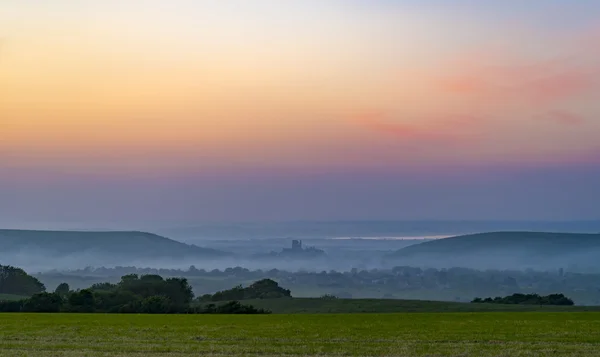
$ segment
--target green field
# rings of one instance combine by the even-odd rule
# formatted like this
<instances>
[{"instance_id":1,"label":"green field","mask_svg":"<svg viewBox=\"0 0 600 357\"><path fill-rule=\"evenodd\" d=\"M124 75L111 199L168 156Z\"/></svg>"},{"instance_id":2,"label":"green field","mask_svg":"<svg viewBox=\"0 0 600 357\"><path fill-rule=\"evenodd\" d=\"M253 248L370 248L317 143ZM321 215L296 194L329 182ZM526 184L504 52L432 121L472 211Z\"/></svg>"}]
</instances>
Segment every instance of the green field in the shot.
<instances>
[{"instance_id":1,"label":"green field","mask_svg":"<svg viewBox=\"0 0 600 357\"><path fill-rule=\"evenodd\" d=\"M524 356L600 356L600 313L488 313L441 313L278 315L146 315L62 314L0 314L0 355L5 356L272 356Z\"/></svg>"}]
</instances>

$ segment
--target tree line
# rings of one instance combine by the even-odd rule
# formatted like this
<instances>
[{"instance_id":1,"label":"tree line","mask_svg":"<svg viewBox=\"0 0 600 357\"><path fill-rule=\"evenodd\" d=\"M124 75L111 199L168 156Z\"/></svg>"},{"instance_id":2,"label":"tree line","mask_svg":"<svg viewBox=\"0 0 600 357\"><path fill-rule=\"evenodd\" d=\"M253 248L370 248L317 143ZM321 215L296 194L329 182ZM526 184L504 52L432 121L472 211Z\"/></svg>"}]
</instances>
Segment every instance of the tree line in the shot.
<instances>
[{"instance_id":1,"label":"tree line","mask_svg":"<svg viewBox=\"0 0 600 357\"><path fill-rule=\"evenodd\" d=\"M344 298L351 298L366 291L376 291L382 298L393 298L421 291L439 293L439 297L445 300L471 301L474 296L503 296L514 293L537 293L545 295L559 291L575 298L579 304L600 305L600 274L577 273L561 267L551 271L521 270L480 270L456 267L443 269L398 266L388 269L353 269L349 271L288 271L275 269L265 270L254 270L238 267L224 269L204 270L192 266L187 269L162 269L127 267L101 268L88 268L68 273L73 276L97 277L101 279L112 276L119 276L133 272L143 274L159 274L165 276L187 276L199 295L221 289L220 280L228 280L233 285L246 281L270 278L293 290L309 289L318 290L319 294L329 293ZM430 299L433 294L429 294L423 299ZM57 279L64 279L57 273ZM201 280L201 284L194 283Z\"/></svg>"},{"instance_id":2,"label":"tree line","mask_svg":"<svg viewBox=\"0 0 600 357\"><path fill-rule=\"evenodd\" d=\"M107 283L95 284L86 289L72 291L66 283L60 284L53 293L43 291L34 293L31 297L16 301L8 301L0 302L0 312L34 312L115 313L181 314L267 314L271 311L256 308L250 305L245 305L234 299L229 299L229 294L220 294L224 298L217 301L227 301L222 304L211 304L203 305L195 302L192 289L186 278L164 278L158 275L144 275L130 274L122 277L120 281L116 284ZM268 296L272 289L278 288L271 282L258 282L252 285L252 290L263 296ZM263 287L269 291L260 292Z\"/></svg>"},{"instance_id":3,"label":"tree line","mask_svg":"<svg viewBox=\"0 0 600 357\"><path fill-rule=\"evenodd\" d=\"M524 294L516 293L510 296L490 298L492 297L481 299L483 298L475 298L471 303L482 303L505 304L537 305L549 305L570 306L574 305L574 301L562 294L552 294L545 296L541 296L537 294Z\"/></svg>"}]
</instances>

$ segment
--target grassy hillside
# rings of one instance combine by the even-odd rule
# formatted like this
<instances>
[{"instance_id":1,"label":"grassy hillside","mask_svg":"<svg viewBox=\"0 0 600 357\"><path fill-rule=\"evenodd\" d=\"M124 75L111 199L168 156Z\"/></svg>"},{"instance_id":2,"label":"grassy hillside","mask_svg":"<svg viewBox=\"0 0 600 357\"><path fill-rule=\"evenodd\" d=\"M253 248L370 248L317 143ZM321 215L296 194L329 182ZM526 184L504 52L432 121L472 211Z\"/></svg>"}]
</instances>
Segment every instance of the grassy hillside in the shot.
<instances>
[{"instance_id":1,"label":"grassy hillside","mask_svg":"<svg viewBox=\"0 0 600 357\"><path fill-rule=\"evenodd\" d=\"M84 252L89 253L127 255L137 257L178 257L191 256L214 257L223 256L227 254L220 251L189 245L151 233L133 231L129 232L93 232L59 231L9 230L0 230L0 245L2 252L41 253L39 252L58 255L70 255Z\"/></svg>"},{"instance_id":2,"label":"grassy hillside","mask_svg":"<svg viewBox=\"0 0 600 357\"><path fill-rule=\"evenodd\" d=\"M453 253L473 251L478 251L482 249L496 249L515 248L525 250L535 250L539 249L542 254L561 254L566 251L581 250L593 248L600 248L600 234L558 233L526 232L492 232L486 233L458 236L449 238L429 241L406 247L398 251L398 255L406 255L418 253Z\"/></svg>"},{"instance_id":3,"label":"grassy hillside","mask_svg":"<svg viewBox=\"0 0 600 357\"><path fill-rule=\"evenodd\" d=\"M459 264L459 266L519 268L528 264L534 266L551 266L557 269L568 264L597 265L597 255L600 251L600 234L551 233L533 232L493 232L460 236L430 241L406 247L391 254L386 258L393 260L403 260L412 264L420 262L429 262L441 264Z\"/></svg>"},{"instance_id":4,"label":"grassy hillside","mask_svg":"<svg viewBox=\"0 0 600 357\"><path fill-rule=\"evenodd\" d=\"M582 307L542 306L486 304L480 304L434 301L377 299L334 299L330 300L318 298L295 298L287 299L244 300L243 302L259 308L267 309L277 314L316 313L388 313L411 312L519 312L546 311L550 312L569 311L600 311L600 307Z\"/></svg>"}]
</instances>

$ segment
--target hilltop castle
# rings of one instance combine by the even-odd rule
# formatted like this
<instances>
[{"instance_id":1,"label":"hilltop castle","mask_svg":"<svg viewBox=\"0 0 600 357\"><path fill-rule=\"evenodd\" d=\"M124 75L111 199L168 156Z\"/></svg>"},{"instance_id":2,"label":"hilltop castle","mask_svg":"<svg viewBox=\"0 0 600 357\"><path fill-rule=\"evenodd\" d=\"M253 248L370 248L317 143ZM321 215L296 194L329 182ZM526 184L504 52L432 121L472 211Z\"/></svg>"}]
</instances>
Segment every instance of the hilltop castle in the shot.
<instances>
[{"instance_id":1,"label":"hilltop castle","mask_svg":"<svg viewBox=\"0 0 600 357\"><path fill-rule=\"evenodd\" d=\"M303 244L301 240L292 240L292 244L291 248L284 248L279 255L282 256L305 257L314 257L326 255L324 251L313 247L303 248Z\"/></svg>"}]
</instances>

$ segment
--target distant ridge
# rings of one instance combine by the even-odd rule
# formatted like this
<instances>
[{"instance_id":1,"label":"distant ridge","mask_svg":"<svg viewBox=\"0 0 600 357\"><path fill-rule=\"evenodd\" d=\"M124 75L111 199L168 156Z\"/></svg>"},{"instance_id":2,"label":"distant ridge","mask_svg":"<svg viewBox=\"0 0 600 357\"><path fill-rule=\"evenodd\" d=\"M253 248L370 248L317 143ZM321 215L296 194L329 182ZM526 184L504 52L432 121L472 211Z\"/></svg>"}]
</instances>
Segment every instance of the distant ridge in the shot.
<instances>
[{"instance_id":1,"label":"distant ridge","mask_svg":"<svg viewBox=\"0 0 600 357\"><path fill-rule=\"evenodd\" d=\"M591 221L467 221L418 220L412 221L372 221L358 220L356 221L303 221L250 223L252 222L200 224L168 228L156 228L157 232L176 239L258 239L273 238L314 239L344 237L404 237L448 235L460 235L483 232L522 231L536 232L591 233L600 233L600 220Z\"/></svg>"},{"instance_id":2,"label":"distant ridge","mask_svg":"<svg viewBox=\"0 0 600 357\"><path fill-rule=\"evenodd\" d=\"M90 253L125 256L134 258L189 257L220 257L229 255L227 253L213 249L199 247L182 243L165 237L150 233L137 231L56 231L0 229L0 253L22 252L20 253L33 252L39 253L43 252L53 256L70 255L81 253Z\"/></svg>"},{"instance_id":3,"label":"distant ridge","mask_svg":"<svg viewBox=\"0 0 600 357\"><path fill-rule=\"evenodd\" d=\"M553 267L558 268L568 264L600 267L600 234L572 233L524 232L495 232L465 235L429 241L409 246L388 255L387 259L436 266L443 265L449 265L469 267L507 268L538 267Z\"/></svg>"}]
</instances>

